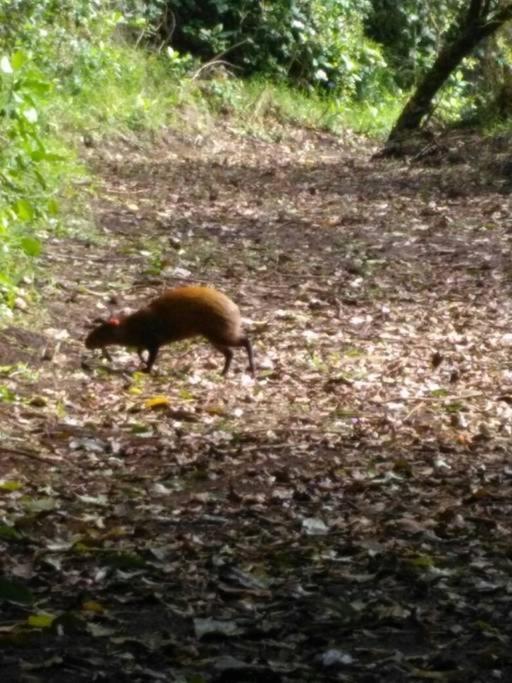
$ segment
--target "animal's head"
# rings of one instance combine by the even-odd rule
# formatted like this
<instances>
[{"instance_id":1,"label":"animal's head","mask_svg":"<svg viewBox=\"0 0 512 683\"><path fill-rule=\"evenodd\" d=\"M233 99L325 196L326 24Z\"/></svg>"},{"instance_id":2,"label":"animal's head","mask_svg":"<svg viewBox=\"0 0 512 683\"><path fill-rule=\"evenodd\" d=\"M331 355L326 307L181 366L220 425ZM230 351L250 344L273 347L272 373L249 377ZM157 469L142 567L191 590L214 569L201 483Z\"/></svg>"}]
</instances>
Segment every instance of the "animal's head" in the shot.
<instances>
[{"instance_id":1,"label":"animal's head","mask_svg":"<svg viewBox=\"0 0 512 683\"><path fill-rule=\"evenodd\" d=\"M119 343L121 341L123 316L116 315L107 319L97 318L93 321L96 326L89 333L86 338L85 343L86 348L93 349L103 348L106 346Z\"/></svg>"}]
</instances>

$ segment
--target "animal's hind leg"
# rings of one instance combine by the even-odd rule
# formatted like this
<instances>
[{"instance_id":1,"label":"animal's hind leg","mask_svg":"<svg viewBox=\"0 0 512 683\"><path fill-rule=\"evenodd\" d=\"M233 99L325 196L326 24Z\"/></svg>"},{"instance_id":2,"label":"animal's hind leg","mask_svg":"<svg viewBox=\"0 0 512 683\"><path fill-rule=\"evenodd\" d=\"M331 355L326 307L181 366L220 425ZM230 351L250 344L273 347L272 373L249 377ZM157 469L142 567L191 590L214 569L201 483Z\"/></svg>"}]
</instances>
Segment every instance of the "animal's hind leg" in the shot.
<instances>
[{"instance_id":1,"label":"animal's hind leg","mask_svg":"<svg viewBox=\"0 0 512 683\"><path fill-rule=\"evenodd\" d=\"M252 345L248 337L243 337L240 341L240 345L244 347L246 351L248 356L249 366L249 370L253 378L255 375L254 356L253 352Z\"/></svg>"}]
</instances>

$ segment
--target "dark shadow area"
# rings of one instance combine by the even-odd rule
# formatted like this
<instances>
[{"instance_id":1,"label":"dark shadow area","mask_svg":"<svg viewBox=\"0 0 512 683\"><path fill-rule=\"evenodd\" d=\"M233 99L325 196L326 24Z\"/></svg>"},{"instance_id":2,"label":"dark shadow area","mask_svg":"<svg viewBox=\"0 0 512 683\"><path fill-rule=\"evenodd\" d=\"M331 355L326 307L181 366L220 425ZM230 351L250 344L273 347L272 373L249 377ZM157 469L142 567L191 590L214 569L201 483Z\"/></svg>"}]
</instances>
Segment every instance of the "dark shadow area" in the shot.
<instances>
[{"instance_id":1,"label":"dark shadow area","mask_svg":"<svg viewBox=\"0 0 512 683\"><path fill-rule=\"evenodd\" d=\"M443 450L450 467L435 466L439 444L413 444L406 450L379 451L363 440L341 441L335 446L302 443L302 453L293 453L293 434L284 442L246 435L236 446L195 448L186 435L174 447L162 448L161 439L126 438L117 445L116 458L123 460L122 477L108 477L104 455L97 467L85 465L77 453L58 471L47 471L37 484L52 488L58 508L38 517L10 548L19 566L31 565L40 553L36 576L24 584L36 595L37 611L59 615L51 628L38 632L20 629L9 639L3 638L3 681L18 681L26 661L41 680L146 680L152 670L168 677L200 675L204 681L301 680L410 681L435 672L450 681L480 681L496 666L508 677L512 672L509 614L510 539L508 533L512 482L506 447L490 453L484 448ZM108 501L101 529L87 523L87 507L93 517L93 498ZM3 609L4 623L24 621L35 609L12 605ZM361 453L374 464L372 476L363 475ZM49 555L44 542L52 538L62 544ZM154 481L171 488L165 495L153 489ZM93 435L97 442L110 439L108 430Z\"/></svg>"}]
</instances>

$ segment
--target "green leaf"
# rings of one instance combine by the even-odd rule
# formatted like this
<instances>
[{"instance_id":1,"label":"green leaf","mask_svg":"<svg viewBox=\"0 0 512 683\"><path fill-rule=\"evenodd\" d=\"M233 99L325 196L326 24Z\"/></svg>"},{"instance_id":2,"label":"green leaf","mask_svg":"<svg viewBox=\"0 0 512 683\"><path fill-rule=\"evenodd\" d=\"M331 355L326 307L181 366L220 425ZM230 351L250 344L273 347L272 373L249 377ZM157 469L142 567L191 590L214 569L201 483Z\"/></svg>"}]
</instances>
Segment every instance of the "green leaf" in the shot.
<instances>
[{"instance_id":1,"label":"green leaf","mask_svg":"<svg viewBox=\"0 0 512 683\"><path fill-rule=\"evenodd\" d=\"M23 80L23 85L24 89L28 90L32 93L36 95L43 95L47 93L51 88L51 84L45 81L39 79L31 78L27 78Z\"/></svg>"},{"instance_id":2,"label":"green leaf","mask_svg":"<svg viewBox=\"0 0 512 683\"><path fill-rule=\"evenodd\" d=\"M11 55L11 59L10 61L13 69L16 70L20 69L27 61L28 59L27 55L24 52L18 51Z\"/></svg>"},{"instance_id":3,"label":"green leaf","mask_svg":"<svg viewBox=\"0 0 512 683\"><path fill-rule=\"evenodd\" d=\"M431 397L443 397L448 395L449 393L446 389L440 388L439 389L435 389L430 392Z\"/></svg>"},{"instance_id":4,"label":"green leaf","mask_svg":"<svg viewBox=\"0 0 512 683\"><path fill-rule=\"evenodd\" d=\"M29 256L33 257L37 257L41 254L42 250L42 245L40 241L33 237L28 236L22 238L20 242L22 248L25 253Z\"/></svg>"},{"instance_id":5,"label":"green leaf","mask_svg":"<svg viewBox=\"0 0 512 683\"><path fill-rule=\"evenodd\" d=\"M49 214L53 216L58 215L59 211L59 205L58 201L54 198L50 198L47 203L47 210Z\"/></svg>"},{"instance_id":6,"label":"green leaf","mask_svg":"<svg viewBox=\"0 0 512 683\"><path fill-rule=\"evenodd\" d=\"M0 539L6 541L17 540L21 540L22 536L17 530L9 526L4 524L0 524Z\"/></svg>"},{"instance_id":7,"label":"green leaf","mask_svg":"<svg viewBox=\"0 0 512 683\"><path fill-rule=\"evenodd\" d=\"M0 401L11 403L15 401L17 397L16 393L9 387L5 385L0 385Z\"/></svg>"},{"instance_id":8,"label":"green leaf","mask_svg":"<svg viewBox=\"0 0 512 683\"><path fill-rule=\"evenodd\" d=\"M29 604L33 602L34 598L32 592L21 583L17 581L13 581L4 577L0 577L0 600L4 600L9 602L25 604Z\"/></svg>"},{"instance_id":9,"label":"green leaf","mask_svg":"<svg viewBox=\"0 0 512 683\"><path fill-rule=\"evenodd\" d=\"M412 566L419 569L429 569L435 566L433 558L428 555L424 555L418 554L417 556L408 560L408 563Z\"/></svg>"},{"instance_id":10,"label":"green leaf","mask_svg":"<svg viewBox=\"0 0 512 683\"><path fill-rule=\"evenodd\" d=\"M30 157L35 161L43 161L41 160L50 161L61 161L65 160L65 157L56 153L48 152L43 149L39 149L30 153Z\"/></svg>"},{"instance_id":11,"label":"green leaf","mask_svg":"<svg viewBox=\"0 0 512 683\"><path fill-rule=\"evenodd\" d=\"M144 434L151 431L151 428L146 424L137 423L133 423L130 425L130 429L131 433L136 434Z\"/></svg>"},{"instance_id":12,"label":"green leaf","mask_svg":"<svg viewBox=\"0 0 512 683\"><path fill-rule=\"evenodd\" d=\"M35 213L34 209L32 205L28 200L24 199L19 199L16 203L14 207L16 214L20 220L25 221L29 221L33 219Z\"/></svg>"},{"instance_id":13,"label":"green leaf","mask_svg":"<svg viewBox=\"0 0 512 683\"><path fill-rule=\"evenodd\" d=\"M39 169L33 169L34 175L37 179L42 188L46 190L47 189L47 185L46 181L44 177L38 170Z\"/></svg>"}]
</instances>

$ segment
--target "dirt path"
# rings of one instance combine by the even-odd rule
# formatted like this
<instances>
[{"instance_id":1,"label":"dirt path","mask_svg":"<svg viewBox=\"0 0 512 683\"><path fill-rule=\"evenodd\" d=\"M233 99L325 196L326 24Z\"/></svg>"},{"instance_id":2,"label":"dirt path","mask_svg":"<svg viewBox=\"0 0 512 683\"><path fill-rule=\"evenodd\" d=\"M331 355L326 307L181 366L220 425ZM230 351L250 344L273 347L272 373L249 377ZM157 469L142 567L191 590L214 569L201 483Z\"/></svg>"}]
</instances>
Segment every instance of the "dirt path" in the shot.
<instances>
[{"instance_id":1,"label":"dirt path","mask_svg":"<svg viewBox=\"0 0 512 683\"><path fill-rule=\"evenodd\" d=\"M171 131L151 147L125 142L88 151L102 181L94 201L97 235L51 240L40 290L46 317L0 331L1 394L0 532L5 580L0 578L2 681L365 681L512 681L511 408L512 284L510 183L498 174L500 148L470 138L418 163L370 161L372 149L362 140L284 129L280 143L239 137L225 127L194 138ZM235 371L226 381L219 378L220 358L203 343L177 345L161 353L154 377L136 373L136 355L119 349L111 364L83 351L86 322L105 312L110 296L132 308L168 285L190 280L212 283L238 301L255 344L258 374L255 382L243 373L245 358L237 353Z\"/></svg>"}]
</instances>

